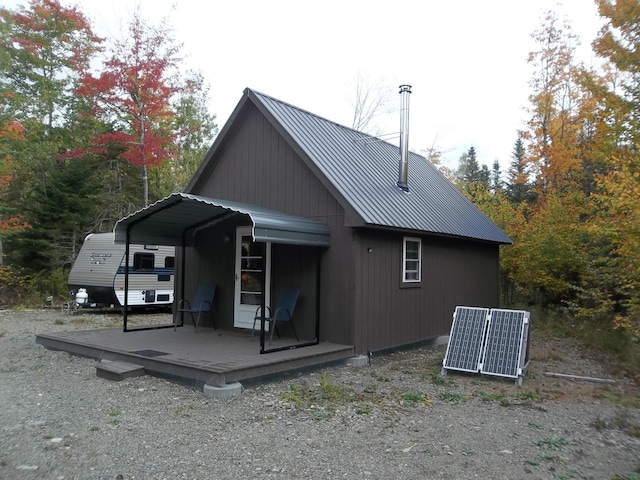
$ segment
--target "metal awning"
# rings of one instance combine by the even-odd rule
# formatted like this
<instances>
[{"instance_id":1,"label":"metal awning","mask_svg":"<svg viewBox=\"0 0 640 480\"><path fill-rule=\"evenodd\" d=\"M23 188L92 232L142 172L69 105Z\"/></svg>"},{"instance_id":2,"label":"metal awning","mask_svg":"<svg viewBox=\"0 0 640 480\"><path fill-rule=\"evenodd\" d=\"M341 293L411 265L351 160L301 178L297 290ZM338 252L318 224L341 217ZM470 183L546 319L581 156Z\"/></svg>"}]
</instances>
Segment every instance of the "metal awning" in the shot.
<instances>
[{"instance_id":1,"label":"metal awning","mask_svg":"<svg viewBox=\"0 0 640 480\"><path fill-rule=\"evenodd\" d=\"M154 244L183 246L185 241L185 233L190 230L209 226L234 216L244 216L251 223L253 241L314 246L329 246L330 242L329 230L327 225L302 217L294 216L252 205L182 193L174 193L167 197L118 221L115 227L115 243L127 243L127 235L129 243L140 244Z\"/></svg>"}]
</instances>

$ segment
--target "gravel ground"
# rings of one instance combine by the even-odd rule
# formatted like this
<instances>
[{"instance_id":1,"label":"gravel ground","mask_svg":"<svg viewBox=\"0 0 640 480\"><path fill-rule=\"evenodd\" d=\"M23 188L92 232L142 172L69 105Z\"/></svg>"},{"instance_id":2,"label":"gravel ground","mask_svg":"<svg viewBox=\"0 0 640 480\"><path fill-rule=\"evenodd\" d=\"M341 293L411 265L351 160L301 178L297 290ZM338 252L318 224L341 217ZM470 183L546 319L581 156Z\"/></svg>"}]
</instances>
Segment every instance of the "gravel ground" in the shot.
<instances>
[{"instance_id":1,"label":"gravel ground","mask_svg":"<svg viewBox=\"0 0 640 480\"><path fill-rule=\"evenodd\" d=\"M439 374L446 346L424 348L372 358L371 366L334 368L247 389L238 398L223 400L208 398L201 393L148 375L114 383L96 376L96 361L47 350L35 343L36 333L117 325L120 317L98 314L69 317L55 310L0 311L0 479L226 479L249 478L298 479L640 479L640 398L636 384L620 377L615 386L547 377L544 371L612 378L605 365L570 341L549 338L534 329L531 333L531 368L521 388L510 380L452 373L443 378Z\"/></svg>"}]
</instances>

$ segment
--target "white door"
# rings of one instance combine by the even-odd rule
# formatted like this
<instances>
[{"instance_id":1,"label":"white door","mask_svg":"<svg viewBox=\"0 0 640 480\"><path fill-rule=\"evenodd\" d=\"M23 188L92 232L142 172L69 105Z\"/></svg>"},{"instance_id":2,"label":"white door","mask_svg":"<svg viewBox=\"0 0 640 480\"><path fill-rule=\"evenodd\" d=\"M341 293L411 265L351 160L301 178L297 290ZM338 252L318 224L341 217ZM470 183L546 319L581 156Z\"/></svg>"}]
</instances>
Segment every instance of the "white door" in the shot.
<instances>
[{"instance_id":1,"label":"white door","mask_svg":"<svg viewBox=\"0 0 640 480\"><path fill-rule=\"evenodd\" d=\"M265 305L270 306L270 265L271 243L266 243L266 258L263 258L263 244L252 241L251 227L238 227L236 234L235 290L234 327L239 328L252 328L256 311L261 304L262 290L262 280L264 272L265 287L264 291L266 292ZM255 328L259 328L257 323Z\"/></svg>"}]
</instances>

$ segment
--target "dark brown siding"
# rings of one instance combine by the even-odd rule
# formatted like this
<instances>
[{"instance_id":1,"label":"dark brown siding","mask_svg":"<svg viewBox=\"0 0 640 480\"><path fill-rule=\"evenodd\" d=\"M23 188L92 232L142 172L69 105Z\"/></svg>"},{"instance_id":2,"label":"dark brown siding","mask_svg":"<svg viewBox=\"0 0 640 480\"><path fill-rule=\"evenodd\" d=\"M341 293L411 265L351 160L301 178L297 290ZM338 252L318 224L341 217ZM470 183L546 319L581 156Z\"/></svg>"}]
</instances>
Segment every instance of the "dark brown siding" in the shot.
<instances>
[{"instance_id":1,"label":"dark brown siding","mask_svg":"<svg viewBox=\"0 0 640 480\"><path fill-rule=\"evenodd\" d=\"M449 332L453 312L456 305L498 306L498 246L477 242L422 236L422 283L416 287L401 285L401 256L403 235L397 232L374 229L345 227L345 215L350 215L322 182L307 166L297 153L257 110L251 110L242 118L236 119L237 127L213 160L212 176L197 183L199 189L188 193L252 204L313 219L328 225L331 233L331 246L320 250L321 267L320 298L320 340L356 346L357 353L390 348L429 339ZM231 328L233 321L234 252L235 224L221 224L200 232L196 237L194 248L187 251L188 292L194 290L197 282L208 278L220 287L214 310L218 325ZM274 303L282 288L298 286L302 292L300 307L296 312L296 326L304 339L314 336L317 248L274 244L272 252L272 296Z\"/></svg>"},{"instance_id":2,"label":"dark brown siding","mask_svg":"<svg viewBox=\"0 0 640 480\"><path fill-rule=\"evenodd\" d=\"M449 333L453 311L457 305L496 307L498 303L498 246L483 243L424 236L422 238L422 282L417 286L403 286L401 280L402 234L391 232L376 232L360 229L355 268L357 277L356 332L354 341L357 352L372 351L413 343Z\"/></svg>"},{"instance_id":3,"label":"dark brown siding","mask_svg":"<svg viewBox=\"0 0 640 480\"><path fill-rule=\"evenodd\" d=\"M185 298L192 299L199 283L214 283L217 287L212 314L203 319L202 325L211 327L214 320L217 328L233 328L233 316L235 261L235 229L238 224L233 222L225 222L213 228L204 229L197 232L186 249L186 268L177 268L177 272L186 272L185 285ZM179 299L182 273L176 280L176 295ZM177 256L179 261L181 249L178 249ZM191 319L185 316L185 322Z\"/></svg>"},{"instance_id":4,"label":"dark brown siding","mask_svg":"<svg viewBox=\"0 0 640 480\"><path fill-rule=\"evenodd\" d=\"M354 287L350 237L344 225L345 212L342 207L296 153L260 113L254 110L244 118L243 122L215 162L214 174L201 184L201 189L190 193L251 204L309 218L327 224L331 233L331 247L321 249L321 273L320 340L352 345L354 313ZM218 226L203 231L197 238L196 248L188 251L187 271L192 268L204 276L215 279L220 288L216 314L223 326L230 327L233 321L234 226ZM296 310L296 325L302 324L300 334L306 337L314 334L317 248L274 244L272 252L272 297L275 302L281 288L300 286L301 290L300 310ZM227 235L232 239L229 245L219 245L221 235Z\"/></svg>"}]
</instances>

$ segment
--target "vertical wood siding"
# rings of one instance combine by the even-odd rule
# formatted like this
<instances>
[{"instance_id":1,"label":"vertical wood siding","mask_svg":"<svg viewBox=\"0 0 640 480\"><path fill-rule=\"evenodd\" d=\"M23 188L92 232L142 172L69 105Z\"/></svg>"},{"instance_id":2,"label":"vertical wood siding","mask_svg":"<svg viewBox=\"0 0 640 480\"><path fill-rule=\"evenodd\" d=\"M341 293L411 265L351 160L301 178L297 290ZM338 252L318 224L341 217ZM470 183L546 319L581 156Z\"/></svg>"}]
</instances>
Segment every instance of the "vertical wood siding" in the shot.
<instances>
[{"instance_id":1,"label":"vertical wood siding","mask_svg":"<svg viewBox=\"0 0 640 480\"><path fill-rule=\"evenodd\" d=\"M356 329L355 342L357 352L374 351L417 342L449 333L453 311L456 305L498 307L498 246L489 244L426 236L422 236L422 282L417 286L404 286L401 281L402 270L402 234L360 229L355 268L357 281Z\"/></svg>"},{"instance_id":2,"label":"vertical wood siding","mask_svg":"<svg viewBox=\"0 0 640 480\"><path fill-rule=\"evenodd\" d=\"M449 333L453 311L456 305L493 307L498 305L498 245L422 235L422 283L417 287L407 287L401 283L402 233L376 229L345 227L345 210L284 139L257 110L253 109L242 119L237 119L238 127L214 161L212 173L193 194L248 203L312 219L328 225L331 233L331 246L321 251L320 340L355 345L357 352L374 351L417 342ZM220 324L230 329L233 319L234 224L221 224L197 234L195 248L187 250L188 292L195 290L196 279L210 278L220 286L214 311ZM296 320L304 337L312 336L315 317L315 248L274 244L272 252L272 293L275 302L279 289L297 285L301 287L303 298ZM221 239L225 234L233 240L226 243Z\"/></svg>"},{"instance_id":3,"label":"vertical wood siding","mask_svg":"<svg viewBox=\"0 0 640 480\"><path fill-rule=\"evenodd\" d=\"M321 250L321 341L351 344L354 318L353 299L354 294L353 269L350 262L350 239L344 225L344 210L335 199L278 132L254 109L244 118L243 122L215 162L213 173L194 194L252 204L312 219L328 225L331 233L331 247ZM224 327L231 328L233 317L233 238L233 225L217 225L213 228L204 230L197 237L195 248L187 251L187 271L199 272L189 276L214 279L220 288L215 313ZM272 245L272 295L274 303L281 289L298 285L301 289L301 302L296 312L296 327L305 338L313 338L315 322L316 249L312 247ZM221 245L218 239L226 233L232 240L229 245ZM190 292L196 289L191 280Z\"/></svg>"}]
</instances>

